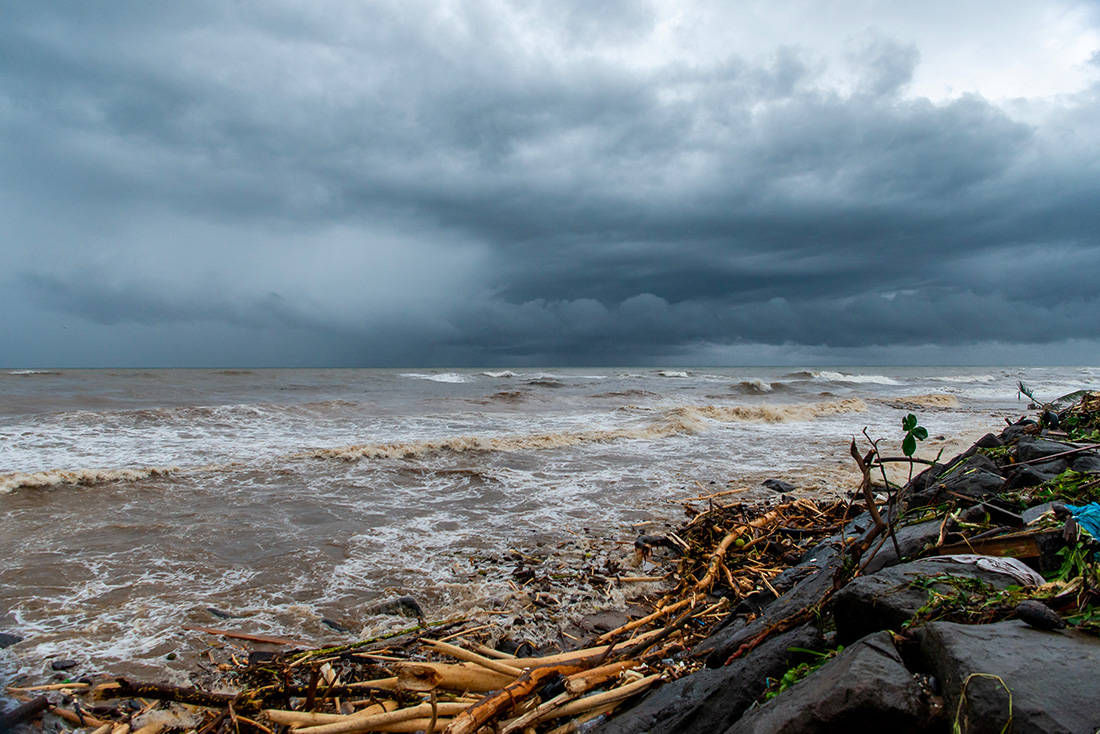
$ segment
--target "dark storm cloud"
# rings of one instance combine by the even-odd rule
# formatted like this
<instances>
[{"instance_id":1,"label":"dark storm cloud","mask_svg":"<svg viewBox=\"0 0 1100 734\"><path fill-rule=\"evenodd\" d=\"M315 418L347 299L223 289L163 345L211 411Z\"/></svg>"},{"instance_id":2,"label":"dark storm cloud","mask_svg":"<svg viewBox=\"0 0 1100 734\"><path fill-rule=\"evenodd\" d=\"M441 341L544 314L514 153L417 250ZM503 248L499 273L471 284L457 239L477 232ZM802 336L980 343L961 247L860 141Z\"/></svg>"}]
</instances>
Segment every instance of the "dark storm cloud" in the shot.
<instances>
[{"instance_id":1,"label":"dark storm cloud","mask_svg":"<svg viewBox=\"0 0 1100 734\"><path fill-rule=\"evenodd\" d=\"M279 328L327 336L336 361L638 361L722 345L806 345L837 349L990 342L1037 344L1100 339L1095 283L1100 275L1097 86L1044 101L997 102L972 92L933 101L910 92L926 54L917 43L861 26L836 60L791 43L748 54L733 46L702 60L637 51L635 43L675 32L658 5L621 1L580 3L329 4L324 6L196 4L182 10L134 5L9 5L0 11L0 43L8 52L0 68L1 221L11 237L0 251L10 298L21 298L22 329L60 312L106 328L129 324L172 331L215 323L247 335Z\"/></svg>"}]
</instances>

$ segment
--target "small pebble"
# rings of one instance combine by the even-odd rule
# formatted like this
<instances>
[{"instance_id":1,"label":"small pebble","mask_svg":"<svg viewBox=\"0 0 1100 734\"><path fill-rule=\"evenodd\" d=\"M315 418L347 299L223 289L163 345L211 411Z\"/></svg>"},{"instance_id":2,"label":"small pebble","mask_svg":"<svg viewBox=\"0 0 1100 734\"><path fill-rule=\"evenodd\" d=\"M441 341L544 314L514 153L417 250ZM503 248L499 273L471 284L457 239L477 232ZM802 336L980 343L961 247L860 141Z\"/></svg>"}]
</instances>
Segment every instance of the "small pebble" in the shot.
<instances>
[{"instance_id":1,"label":"small pebble","mask_svg":"<svg viewBox=\"0 0 1100 734\"><path fill-rule=\"evenodd\" d=\"M79 663L75 660L67 659L58 660L51 663L51 670L60 671L68 670L74 667Z\"/></svg>"}]
</instances>

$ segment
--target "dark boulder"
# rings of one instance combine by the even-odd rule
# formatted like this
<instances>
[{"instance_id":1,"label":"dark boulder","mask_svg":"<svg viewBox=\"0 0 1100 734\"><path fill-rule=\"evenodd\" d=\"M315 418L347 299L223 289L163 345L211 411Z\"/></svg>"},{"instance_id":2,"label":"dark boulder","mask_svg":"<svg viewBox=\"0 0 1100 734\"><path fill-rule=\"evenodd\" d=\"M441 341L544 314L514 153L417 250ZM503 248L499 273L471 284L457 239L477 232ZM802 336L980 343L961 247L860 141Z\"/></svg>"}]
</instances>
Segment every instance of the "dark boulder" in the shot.
<instances>
[{"instance_id":1,"label":"dark boulder","mask_svg":"<svg viewBox=\"0 0 1100 734\"><path fill-rule=\"evenodd\" d=\"M761 483L765 487L773 491L783 493L790 493L795 491L796 487L790 483L775 479L768 479Z\"/></svg>"},{"instance_id":2,"label":"dark boulder","mask_svg":"<svg viewBox=\"0 0 1100 734\"><path fill-rule=\"evenodd\" d=\"M3 649L22 641L25 638L13 634L0 632L0 649Z\"/></svg>"},{"instance_id":3,"label":"dark boulder","mask_svg":"<svg viewBox=\"0 0 1100 734\"><path fill-rule=\"evenodd\" d=\"M1036 421L1025 418L1007 427L1001 432L1000 436L1003 442L1007 444L1030 435L1038 430L1038 425Z\"/></svg>"},{"instance_id":4,"label":"dark boulder","mask_svg":"<svg viewBox=\"0 0 1100 734\"><path fill-rule=\"evenodd\" d=\"M1004 483L1004 479L1001 468L990 458L982 454L973 454L956 464L950 472L941 474L923 490L902 494L907 507L920 507L937 503L946 498L958 495L979 500L988 498L999 493Z\"/></svg>"},{"instance_id":5,"label":"dark boulder","mask_svg":"<svg viewBox=\"0 0 1100 734\"><path fill-rule=\"evenodd\" d=\"M819 651L823 649L822 639L816 629L808 625L777 636L764 643L749 655L724 667L696 672L663 686L645 697L635 706L602 725L593 734L631 734L644 731L650 734L698 733L721 732L740 717L766 690L768 679L779 679L790 667L811 658L811 654L796 652L793 648Z\"/></svg>"},{"instance_id":6,"label":"dark boulder","mask_svg":"<svg viewBox=\"0 0 1100 734\"><path fill-rule=\"evenodd\" d=\"M888 732L892 734L908 734L932 730L937 722L929 701L914 677L906 668L888 633L882 632L863 639L846 649L803 681L746 715L726 730L726 734L807 734L819 732Z\"/></svg>"},{"instance_id":7,"label":"dark boulder","mask_svg":"<svg viewBox=\"0 0 1100 734\"><path fill-rule=\"evenodd\" d=\"M1027 437L1020 440L1016 449L1016 461L1021 462L1033 461L1064 453L1073 450L1074 446L1036 438Z\"/></svg>"},{"instance_id":8,"label":"dark boulder","mask_svg":"<svg viewBox=\"0 0 1100 734\"><path fill-rule=\"evenodd\" d=\"M980 448L995 448L1003 446L1004 444L1000 437L992 433L987 433L974 444L976 446Z\"/></svg>"},{"instance_id":9,"label":"dark boulder","mask_svg":"<svg viewBox=\"0 0 1100 734\"><path fill-rule=\"evenodd\" d=\"M1053 479L1067 469L1069 465L1064 459L1056 460L1020 466L1011 473L1004 485L1004 491L1037 486Z\"/></svg>"},{"instance_id":10,"label":"dark boulder","mask_svg":"<svg viewBox=\"0 0 1100 734\"><path fill-rule=\"evenodd\" d=\"M900 493L901 497L907 497L910 495L918 493L926 489L935 482L938 478L949 466L937 463L932 465L915 476L909 481Z\"/></svg>"},{"instance_id":11,"label":"dark boulder","mask_svg":"<svg viewBox=\"0 0 1100 734\"><path fill-rule=\"evenodd\" d=\"M747 623L744 618L734 618L725 626L697 645L692 652L693 657L706 657L707 668L719 668L725 665L732 655L740 650L743 645L756 637L776 623L802 613L819 603L833 587L834 574L839 565L839 555L823 567L815 570L780 597L760 610L758 617Z\"/></svg>"},{"instance_id":12,"label":"dark boulder","mask_svg":"<svg viewBox=\"0 0 1100 734\"><path fill-rule=\"evenodd\" d=\"M1033 629L1018 621L974 626L943 622L930 623L915 632L924 667L941 682L946 710L953 718L958 710L959 732L1000 732L1010 720L1013 734L1074 734L1100 730L1100 674L1100 639L1077 631L1046 632Z\"/></svg>"},{"instance_id":13,"label":"dark boulder","mask_svg":"<svg viewBox=\"0 0 1100 734\"><path fill-rule=\"evenodd\" d=\"M1001 590L1011 585L1021 585L1020 579L1010 574L989 569L975 563L961 562L950 557L932 557L883 569L874 574L857 577L851 581L833 597L833 612L839 641L844 644L881 630L901 630L903 624L914 616L919 609L929 601L930 589L939 592L951 591L950 583L936 582L927 587L913 584L923 579L945 575L961 579L975 579ZM1004 563L1011 563L1012 559L997 559ZM1031 572L1021 563L1024 571ZM1043 582L1040 576L1034 581Z\"/></svg>"},{"instance_id":14,"label":"dark boulder","mask_svg":"<svg viewBox=\"0 0 1100 734\"><path fill-rule=\"evenodd\" d=\"M1093 452L1083 452L1071 457L1071 466L1076 471L1084 473L1095 473L1100 474L1100 454Z\"/></svg>"},{"instance_id":15,"label":"dark boulder","mask_svg":"<svg viewBox=\"0 0 1100 734\"><path fill-rule=\"evenodd\" d=\"M938 540L941 522L939 519L895 528L895 536L898 547L901 551L901 558L898 557L893 541L887 539L871 559L864 558L865 565L863 569L863 574L873 574L886 567L894 565L903 560L918 555Z\"/></svg>"}]
</instances>

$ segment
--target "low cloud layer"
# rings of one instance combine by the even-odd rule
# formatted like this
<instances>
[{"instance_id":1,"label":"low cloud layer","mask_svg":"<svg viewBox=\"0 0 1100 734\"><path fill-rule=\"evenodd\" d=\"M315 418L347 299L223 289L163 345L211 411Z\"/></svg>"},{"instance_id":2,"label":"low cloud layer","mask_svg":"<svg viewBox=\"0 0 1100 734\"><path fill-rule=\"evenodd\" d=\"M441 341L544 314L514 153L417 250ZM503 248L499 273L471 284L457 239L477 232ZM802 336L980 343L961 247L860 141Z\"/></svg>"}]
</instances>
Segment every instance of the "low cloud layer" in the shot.
<instances>
[{"instance_id":1,"label":"low cloud layer","mask_svg":"<svg viewBox=\"0 0 1100 734\"><path fill-rule=\"evenodd\" d=\"M1093 361L1100 356L1100 244L1095 215L1100 206L1100 17L1089 4L932 6L922 15L888 6L848 18L807 0L794 11L748 2L736 15L720 4L471 2L191 5L186 12L136 3L105 7L19 5L0 8L0 41L9 52L0 64L0 255L0 362L7 366L537 364L982 361L994 353L1027 363ZM998 22L973 23L983 8Z\"/></svg>"}]
</instances>

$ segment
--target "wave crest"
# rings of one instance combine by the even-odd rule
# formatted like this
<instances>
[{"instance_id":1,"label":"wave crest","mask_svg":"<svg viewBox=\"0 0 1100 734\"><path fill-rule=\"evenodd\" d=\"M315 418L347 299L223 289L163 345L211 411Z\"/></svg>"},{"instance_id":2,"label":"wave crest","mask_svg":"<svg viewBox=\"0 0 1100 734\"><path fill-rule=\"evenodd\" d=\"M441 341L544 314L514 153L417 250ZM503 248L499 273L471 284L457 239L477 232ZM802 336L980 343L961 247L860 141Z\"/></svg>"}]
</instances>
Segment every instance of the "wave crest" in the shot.
<instances>
[{"instance_id":1,"label":"wave crest","mask_svg":"<svg viewBox=\"0 0 1100 734\"><path fill-rule=\"evenodd\" d=\"M62 486L91 486L119 481L135 481L152 477L163 476L179 471L179 467L145 467L141 468L105 470L101 469L53 470L30 473L17 472L0 476L0 493L9 493L19 489L43 489Z\"/></svg>"},{"instance_id":2,"label":"wave crest","mask_svg":"<svg viewBox=\"0 0 1100 734\"><path fill-rule=\"evenodd\" d=\"M465 436L415 442L383 444L362 444L304 452L287 458L336 459L350 461L365 459L410 459L441 452L508 452L562 448L583 444L635 439L640 440L666 438L674 435L696 433L706 430L708 420L726 423L745 422L773 423L811 420L825 416L866 411L866 404L857 398L838 401L784 406L684 406L668 410L657 420L643 426L630 428L536 434L513 436Z\"/></svg>"}]
</instances>

